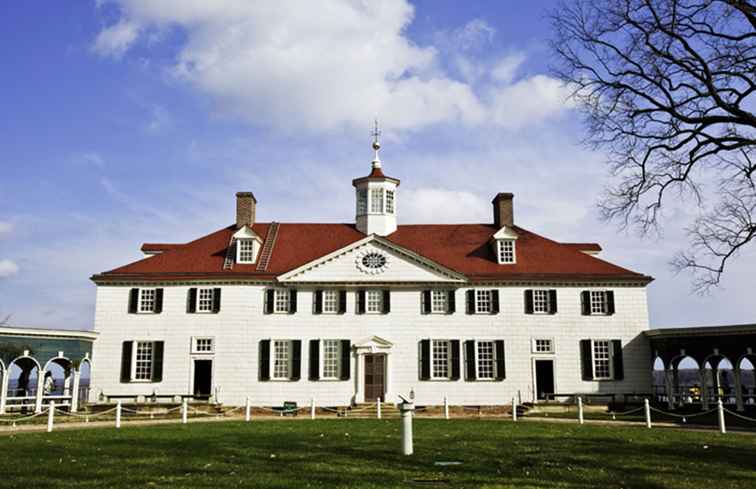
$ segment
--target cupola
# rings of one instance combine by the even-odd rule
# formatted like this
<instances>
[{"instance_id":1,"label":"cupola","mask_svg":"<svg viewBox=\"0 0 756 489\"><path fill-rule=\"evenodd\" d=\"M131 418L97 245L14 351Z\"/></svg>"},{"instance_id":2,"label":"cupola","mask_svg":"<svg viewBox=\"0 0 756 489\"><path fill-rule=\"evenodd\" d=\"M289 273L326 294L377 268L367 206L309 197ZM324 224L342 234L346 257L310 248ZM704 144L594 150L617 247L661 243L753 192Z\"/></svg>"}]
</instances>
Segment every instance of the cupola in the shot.
<instances>
[{"instance_id":1,"label":"cupola","mask_svg":"<svg viewBox=\"0 0 756 489\"><path fill-rule=\"evenodd\" d=\"M397 187L401 184L399 180L385 175L382 170L382 164L378 154L381 147L379 140L380 132L376 121L373 137L372 147L374 151L371 173L367 176L352 180L356 191L356 226L359 231L368 235L374 234L381 236L386 236L397 230L396 214L397 210Z\"/></svg>"}]
</instances>

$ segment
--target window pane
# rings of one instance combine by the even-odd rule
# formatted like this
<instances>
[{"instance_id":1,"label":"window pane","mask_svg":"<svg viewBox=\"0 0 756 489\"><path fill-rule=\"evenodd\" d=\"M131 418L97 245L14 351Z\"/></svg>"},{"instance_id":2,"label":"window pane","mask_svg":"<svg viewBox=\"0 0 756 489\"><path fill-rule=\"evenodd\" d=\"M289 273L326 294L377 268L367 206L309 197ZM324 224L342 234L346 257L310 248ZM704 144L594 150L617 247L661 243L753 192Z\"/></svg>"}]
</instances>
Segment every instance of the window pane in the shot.
<instances>
[{"instance_id":1,"label":"window pane","mask_svg":"<svg viewBox=\"0 0 756 489\"><path fill-rule=\"evenodd\" d=\"M477 344L477 379L494 379L494 341L479 341Z\"/></svg>"},{"instance_id":2,"label":"window pane","mask_svg":"<svg viewBox=\"0 0 756 489\"><path fill-rule=\"evenodd\" d=\"M213 352L213 342L212 338L195 338L195 352L200 353L204 353Z\"/></svg>"},{"instance_id":3,"label":"window pane","mask_svg":"<svg viewBox=\"0 0 756 489\"><path fill-rule=\"evenodd\" d=\"M155 308L156 289L140 289L139 312L154 312Z\"/></svg>"},{"instance_id":4,"label":"window pane","mask_svg":"<svg viewBox=\"0 0 756 489\"><path fill-rule=\"evenodd\" d=\"M591 314L606 314L606 295L605 291L591 291L590 295L591 309Z\"/></svg>"},{"instance_id":5,"label":"window pane","mask_svg":"<svg viewBox=\"0 0 756 489\"><path fill-rule=\"evenodd\" d=\"M551 339L535 339L535 353L553 353L553 344Z\"/></svg>"},{"instance_id":6,"label":"window pane","mask_svg":"<svg viewBox=\"0 0 756 489\"><path fill-rule=\"evenodd\" d=\"M367 296L367 312L373 312L375 313L382 312L383 298L383 290L368 290L366 294Z\"/></svg>"},{"instance_id":7,"label":"window pane","mask_svg":"<svg viewBox=\"0 0 756 489\"><path fill-rule=\"evenodd\" d=\"M431 311L435 313L443 313L447 312L447 291L441 290L433 290L431 293Z\"/></svg>"},{"instance_id":8,"label":"window pane","mask_svg":"<svg viewBox=\"0 0 756 489\"><path fill-rule=\"evenodd\" d=\"M255 258L254 253L254 240L238 240L237 245L239 248L239 262L244 263L249 263L254 262Z\"/></svg>"},{"instance_id":9,"label":"window pane","mask_svg":"<svg viewBox=\"0 0 756 489\"><path fill-rule=\"evenodd\" d=\"M275 312L284 312L284 313L289 311L289 299L290 297L289 290L285 289L275 289Z\"/></svg>"},{"instance_id":10,"label":"window pane","mask_svg":"<svg viewBox=\"0 0 756 489\"><path fill-rule=\"evenodd\" d=\"M322 311L326 313L334 313L338 311L338 292L334 290L323 290L323 296Z\"/></svg>"},{"instance_id":11,"label":"window pane","mask_svg":"<svg viewBox=\"0 0 756 489\"><path fill-rule=\"evenodd\" d=\"M212 288L202 288L198 290L198 300L197 311L203 312L212 311L213 303L213 297L214 293Z\"/></svg>"},{"instance_id":12,"label":"window pane","mask_svg":"<svg viewBox=\"0 0 756 489\"><path fill-rule=\"evenodd\" d=\"M371 189L371 212L376 213L383 213L383 189Z\"/></svg>"},{"instance_id":13,"label":"window pane","mask_svg":"<svg viewBox=\"0 0 756 489\"><path fill-rule=\"evenodd\" d=\"M608 340L593 340L594 378L603 379L611 378L610 355L610 345Z\"/></svg>"},{"instance_id":14,"label":"window pane","mask_svg":"<svg viewBox=\"0 0 756 489\"><path fill-rule=\"evenodd\" d=\"M322 344L323 346L323 378L339 378L340 374L339 370L340 354L340 340L323 340Z\"/></svg>"},{"instance_id":15,"label":"window pane","mask_svg":"<svg viewBox=\"0 0 756 489\"><path fill-rule=\"evenodd\" d=\"M537 313L545 313L549 312L549 295L547 290L533 290L533 311Z\"/></svg>"},{"instance_id":16,"label":"window pane","mask_svg":"<svg viewBox=\"0 0 756 489\"><path fill-rule=\"evenodd\" d=\"M476 312L481 313L487 313L491 312L492 308L491 303L491 290L476 290Z\"/></svg>"},{"instance_id":17,"label":"window pane","mask_svg":"<svg viewBox=\"0 0 756 489\"><path fill-rule=\"evenodd\" d=\"M446 340L432 340L432 354L433 358L432 363L432 377L437 378L449 378L450 374L449 372L450 368L450 342Z\"/></svg>"},{"instance_id":18,"label":"window pane","mask_svg":"<svg viewBox=\"0 0 756 489\"><path fill-rule=\"evenodd\" d=\"M134 378L136 380L151 380L152 376L153 350L153 342L137 342Z\"/></svg>"},{"instance_id":19,"label":"window pane","mask_svg":"<svg viewBox=\"0 0 756 489\"><path fill-rule=\"evenodd\" d=\"M367 189L357 189L357 207L356 211L357 215L363 215L367 213Z\"/></svg>"},{"instance_id":20,"label":"window pane","mask_svg":"<svg viewBox=\"0 0 756 489\"><path fill-rule=\"evenodd\" d=\"M514 241L510 240L500 240L498 243L499 263L514 263Z\"/></svg>"},{"instance_id":21,"label":"window pane","mask_svg":"<svg viewBox=\"0 0 756 489\"><path fill-rule=\"evenodd\" d=\"M290 361L289 348L290 342L278 340L274 342L274 354L273 377L279 379L288 379L290 376Z\"/></svg>"},{"instance_id":22,"label":"window pane","mask_svg":"<svg viewBox=\"0 0 756 489\"><path fill-rule=\"evenodd\" d=\"M386 193L386 212L389 213L394 213L394 191L387 190Z\"/></svg>"}]
</instances>

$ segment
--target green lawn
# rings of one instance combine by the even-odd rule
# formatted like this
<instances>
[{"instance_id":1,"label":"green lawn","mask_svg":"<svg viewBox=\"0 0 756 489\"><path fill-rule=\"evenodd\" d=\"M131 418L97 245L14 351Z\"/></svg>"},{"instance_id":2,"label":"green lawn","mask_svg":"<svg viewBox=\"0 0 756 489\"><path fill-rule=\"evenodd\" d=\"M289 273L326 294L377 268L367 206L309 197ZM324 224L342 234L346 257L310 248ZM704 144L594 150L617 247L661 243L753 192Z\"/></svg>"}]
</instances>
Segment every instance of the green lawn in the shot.
<instances>
[{"instance_id":1,"label":"green lawn","mask_svg":"<svg viewBox=\"0 0 756 489\"><path fill-rule=\"evenodd\" d=\"M364 488L407 487L628 488L756 488L756 436L710 432L529 422L514 423L494 420L415 420L415 456L399 456L399 420L318 420L197 423L186 425L169 425L58 431L53 433L23 433L0 437L0 488L133 488L150 487L178 488L255 487L288 489L310 487L357 487ZM435 466L436 461L460 461L461 465Z\"/></svg>"}]
</instances>

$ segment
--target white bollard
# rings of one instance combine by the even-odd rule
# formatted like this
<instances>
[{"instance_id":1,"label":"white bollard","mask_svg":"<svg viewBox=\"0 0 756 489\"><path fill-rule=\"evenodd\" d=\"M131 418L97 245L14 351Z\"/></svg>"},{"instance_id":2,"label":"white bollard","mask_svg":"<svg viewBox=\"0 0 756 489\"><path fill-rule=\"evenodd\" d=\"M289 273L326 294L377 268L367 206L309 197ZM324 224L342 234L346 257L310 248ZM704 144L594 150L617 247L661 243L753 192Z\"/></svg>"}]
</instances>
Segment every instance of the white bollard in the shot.
<instances>
[{"instance_id":1,"label":"white bollard","mask_svg":"<svg viewBox=\"0 0 756 489\"><path fill-rule=\"evenodd\" d=\"M410 402L403 402L399 404L402 423L402 455L413 455L413 443L412 422L414 407L414 403Z\"/></svg>"},{"instance_id":2,"label":"white bollard","mask_svg":"<svg viewBox=\"0 0 756 489\"><path fill-rule=\"evenodd\" d=\"M182 411L181 409L182 418L181 420L182 424L186 424L188 421L188 401L185 397L182 402Z\"/></svg>"},{"instance_id":3,"label":"white bollard","mask_svg":"<svg viewBox=\"0 0 756 489\"><path fill-rule=\"evenodd\" d=\"M381 397L377 398L377 402L376 406L377 406L376 412L377 414L377 418L380 419L382 418L381 405Z\"/></svg>"},{"instance_id":4,"label":"white bollard","mask_svg":"<svg viewBox=\"0 0 756 489\"><path fill-rule=\"evenodd\" d=\"M719 399L717 405L718 414L718 418L720 433L725 435L726 431L724 412L723 404L721 399Z\"/></svg>"},{"instance_id":5,"label":"white bollard","mask_svg":"<svg viewBox=\"0 0 756 489\"><path fill-rule=\"evenodd\" d=\"M53 430L54 421L55 401L50 401L50 403L48 409L47 431L48 432L52 432Z\"/></svg>"},{"instance_id":6,"label":"white bollard","mask_svg":"<svg viewBox=\"0 0 756 489\"><path fill-rule=\"evenodd\" d=\"M250 398L248 397L246 398L245 411L245 421L247 422L251 421L251 405Z\"/></svg>"},{"instance_id":7,"label":"white bollard","mask_svg":"<svg viewBox=\"0 0 756 489\"><path fill-rule=\"evenodd\" d=\"M649 401L646 397L646 399L644 399L644 409L645 413L646 425L647 429L652 427L651 418L651 414Z\"/></svg>"},{"instance_id":8,"label":"white bollard","mask_svg":"<svg viewBox=\"0 0 756 489\"><path fill-rule=\"evenodd\" d=\"M315 418L315 402L314 398L311 398L310 413L310 417L313 421Z\"/></svg>"},{"instance_id":9,"label":"white bollard","mask_svg":"<svg viewBox=\"0 0 756 489\"><path fill-rule=\"evenodd\" d=\"M517 403L515 398L513 396L512 401L512 419L515 423L517 420Z\"/></svg>"},{"instance_id":10,"label":"white bollard","mask_svg":"<svg viewBox=\"0 0 756 489\"><path fill-rule=\"evenodd\" d=\"M445 394L444 399L444 416L446 420L450 419L449 414L449 407L448 398Z\"/></svg>"},{"instance_id":11,"label":"white bollard","mask_svg":"<svg viewBox=\"0 0 756 489\"><path fill-rule=\"evenodd\" d=\"M116 413L115 426L118 430L121 426L121 415L122 407L121 402L119 399L117 402L116 409Z\"/></svg>"},{"instance_id":12,"label":"white bollard","mask_svg":"<svg viewBox=\"0 0 756 489\"><path fill-rule=\"evenodd\" d=\"M583 404L582 397L578 397L577 399L578 403L578 416L579 424L584 424L584 419Z\"/></svg>"}]
</instances>

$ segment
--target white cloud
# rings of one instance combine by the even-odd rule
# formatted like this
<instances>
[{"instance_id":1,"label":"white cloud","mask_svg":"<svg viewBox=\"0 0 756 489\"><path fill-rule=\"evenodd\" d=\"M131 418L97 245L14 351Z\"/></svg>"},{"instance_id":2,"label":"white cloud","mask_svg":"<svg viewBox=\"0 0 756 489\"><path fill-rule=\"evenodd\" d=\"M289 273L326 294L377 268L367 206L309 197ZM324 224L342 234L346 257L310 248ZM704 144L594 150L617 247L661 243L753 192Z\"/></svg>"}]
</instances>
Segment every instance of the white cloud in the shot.
<instances>
[{"instance_id":1,"label":"white cloud","mask_svg":"<svg viewBox=\"0 0 756 489\"><path fill-rule=\"evenodd\" d=\"M19 270L18 265L14 262L8 259L0 260L0 279L7 278L17 274Z\"/></svg>"},{"instance_id":2,"label":"white cloud","mask_svg":"<svg viewBox=\"0 0 756 489\"><path fill-rule=\"evenodd\" d=\"M99 33L92 48L97 53L103 56L110 56L116 58L121 57L130 47L136 40L139 35L139 26L137 23L125 20L121 20L115 24L104 29Z\"/></svg>"},{"instance_id":3,"label":"white cloud","mask_svg":"<svg viewBox=\"0 0 756 489\"><path fill-rule=\"evenodd\" d=\"M568 96L569 92L559 81L544 75L536 75L530 78L523 79L511 85L506 86L492 94L492 114L493 122L505 128L516 129L532 124L542 122L563 112L571 106Z\"/></svg>"},{"instance_id":4,"label":"white cloud","mask_svg":"<svg viewBox=\"0 0 756 489\"><path fill-rule=\"evenodd\" d=\"M4 221L0 221L0 239L8 235L12 232L14 227L12 223Z\"/></svg>"},{"instance_id":5,"label":"white cloud","mask_svg":"<svg viewBox=\"0 0 756 489\"><path fill-rule=\"evenodd\" d=\"M401 222L406 223L440 223L447 224L467 222L487 222L491 220L489 209L490 205L484 198L471 192L436 188L417 188L419 189L405 191L401 197Z\"/></svg>"},{"instance_id":6,"label":"white cloud","mask_svg":"<svg viewBox=\"0 0 756 489\"><path fill-rule=\"evenodd\" d=\"M516 53L505 56L496 63L491 71L491 77L496 80L505 83L510 83L515 77L517 71L524 62L526 58L523 53Z\"/></svg>"},{"instance_id":7,"label":"white cloud","mask_svg":"<svg viewBox=\"0 0 756 489\"><path fill-rule=\"evenodd\" d=\"M100 33L95 41L95 51L104 56L120 56L140 39L149 44L154 32L180 28L187 38L169 71L175 76L210 96L218 111L246 119L254 124L289 131L301 129L325 131L347 127L363 129L375 115L389 120L392 130L417 129L437 123L461 123L475 126L503 120L486 107L501 88L501 68L497 85L477 86L473 82L479 72L490 68L474 60L459 58L460 81L440 68L438 46L417 46L406 36L405 29L412 22L414 10L406 0L390 0L382 2L356 2L341 0L325 2L291 2L290 7L243 0L219 0L212 2L187 2L175 0L115 0L121 7L121 19ZM452 32L456 47L441 43L444 49L464 50L489 44L496 31L484 21L477 19ZM557 111L549 101L539 112Z\"/></svg>"}]
</instances>

